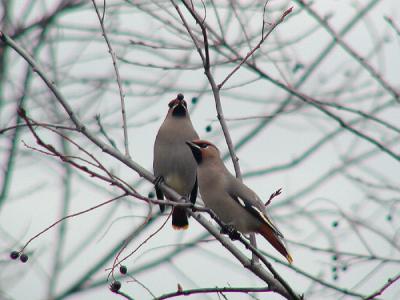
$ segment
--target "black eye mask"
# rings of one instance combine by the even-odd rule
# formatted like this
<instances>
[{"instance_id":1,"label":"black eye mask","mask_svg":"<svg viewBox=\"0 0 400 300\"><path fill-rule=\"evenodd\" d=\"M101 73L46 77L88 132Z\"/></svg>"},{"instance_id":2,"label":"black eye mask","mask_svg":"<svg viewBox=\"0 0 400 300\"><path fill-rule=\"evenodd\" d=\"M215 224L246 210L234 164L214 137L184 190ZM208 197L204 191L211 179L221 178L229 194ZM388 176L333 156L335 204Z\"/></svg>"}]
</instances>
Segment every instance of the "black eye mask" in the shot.
<instances>
[{"instance_id":1,"label":"black eye mask","mask_svg":"<svg viewBox=\"0 0 400 300\"><path fill-rule=\"evenodd\" d=\"M175 107L172 112L172 115L176 117L185 117L187 113L185 104L183 103L181 103Z\"/></svg>"},{"instance_id":2,"label":"black eye mask","mask_svg":"<svg viewBox=\"0 0 400 300\"><path fill-rule=\"evenodd\" d=\"M200 146L194 144L190 142L186 142L186 143L189 147L198 165L199 164L202 162L202 155L201 151Z\"/></svg>"}]
</instances>

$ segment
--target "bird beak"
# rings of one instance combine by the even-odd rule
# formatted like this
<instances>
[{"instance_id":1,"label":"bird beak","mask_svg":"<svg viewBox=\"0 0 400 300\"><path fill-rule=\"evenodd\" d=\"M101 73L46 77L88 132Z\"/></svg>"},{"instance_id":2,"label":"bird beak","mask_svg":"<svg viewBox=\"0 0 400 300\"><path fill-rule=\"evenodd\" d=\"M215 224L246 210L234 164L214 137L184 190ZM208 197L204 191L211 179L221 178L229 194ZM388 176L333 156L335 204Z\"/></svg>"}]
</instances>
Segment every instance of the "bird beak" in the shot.
<instances>
[{"instance_id":1,"label":"bird beak","mask_svg":"<svg viewBox=\"0 0 400 300\"><path fill-rule=\"evenodd\" d=\"M183 99L181 100L178 99L178 100L173 106L171 109L172 109L172 115L176 117L185 117L187 114L187 110L184 104L184 100Z\"/></svg>"},{"instance_id":2,"label":"bird beak","mask_svg":"<svg viewBox=\"0 0 400 300\"><path fill-rule=\"evenodd\" d=\"M202 161L202 157L201 148L196 144L190 141L186 141L186 143L189 147L192 152L193 155L197 163L200 163Z\"/></svg>"},{"instance_id":3,"label":"bird beak","mask_svg":"<svg viewBox=\"0 0 400 300\"><path fill-rule=\"evenodd\" d=\"M175 109L176 107L181 106L181 107L185 107L184 104L184 100L182 99L183 100L178 100L177 104L176 105L175 104L173 108Z\"/></svg>"}]
</instances>

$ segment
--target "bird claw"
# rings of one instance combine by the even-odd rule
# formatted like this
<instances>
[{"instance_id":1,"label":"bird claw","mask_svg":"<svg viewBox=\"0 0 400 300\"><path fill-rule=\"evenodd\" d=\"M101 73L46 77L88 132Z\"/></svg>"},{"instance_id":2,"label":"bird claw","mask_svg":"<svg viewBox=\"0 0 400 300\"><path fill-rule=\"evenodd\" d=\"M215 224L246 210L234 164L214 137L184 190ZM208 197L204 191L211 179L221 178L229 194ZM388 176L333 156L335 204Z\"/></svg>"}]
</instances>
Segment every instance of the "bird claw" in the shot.
<instances>
[{"instance_id":1,"label":"bird claw","mask_svg":"<svg viewBox=\"0 0 400 300\"><path fill-rule=\"evenodd\" d=\"M181 195L180 202L184 203L188 203L189 201L188 197L182 196Z\"/></svg>"},{"instance_id":2,"label":"bird claw","mask_svg":"<svg viewBox=\"0 0 400 300\"><path fill-rule=\"evenodd\" d=\"M230 239L233 240L239 240L240 236L240 233L237 231L235 230L230 233L229 234Z\"/></svg>"},{"instance_id":3,"label":"bird claw","mask_svg":"<svg viewBox=\"0 0 400 300\"><path fill-rule=\"evenodd\" d=\"M156 177L156 178L154 182L154 184L158 189L161 183L162 184L164 182L164 178L163 176L160 176Z\"/></svg>"},{"instance_id":4,"label":"bird claw","mask_svg":"<svg viewBox=\"0 0 400 300\"><path fill-rule=\"evenodd\" d=\"M226 234L228 235L230 239L234 240L238 240L240 237L240 233L236 230L234 226L230 224L225 224L221 229L220 233L222 234Z\"/></svg>"}]
</instances>

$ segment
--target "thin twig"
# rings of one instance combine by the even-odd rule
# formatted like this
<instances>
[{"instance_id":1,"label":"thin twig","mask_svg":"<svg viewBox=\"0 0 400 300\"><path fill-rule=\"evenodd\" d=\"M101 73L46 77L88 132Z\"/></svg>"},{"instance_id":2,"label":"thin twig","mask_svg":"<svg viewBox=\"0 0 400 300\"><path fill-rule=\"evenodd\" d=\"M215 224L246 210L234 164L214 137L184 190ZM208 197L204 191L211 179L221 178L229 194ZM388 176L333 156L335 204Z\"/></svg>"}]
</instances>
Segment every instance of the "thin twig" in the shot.
<instances>
[{"instance_id":1,"label":"thin twig","mask_svg":"<svg viewBox=\"0 0 400 300\"><path fill-rule=\"evenodd\" d=\"M96 209L105 205L113 202L125 196L126 196L126 194L122 194L122 195L116 197L108 200L84 210L66 216L58 220L47 227L29 239L20 250L20 252L23 252L26 247L35 239L39 236L46 232L61 222L65 220L76 216L81 215Z\"/></svg>"},{"instance_id":2,"label":"thin twig","mask_svg":"<svg viewBox=\"0 0 400 300\"><path fill-rule=\"evenodd\" d=\"M313 10L310 5L306 3L302 0L296 0L297 3L302 7L320 24L324 27L335 40L335 42L339 45L352 57L366 70L367 70L374 79L387 91L394 97L397 102L400 102L400 92L387 82L379 72L370 64L366 60L366 59L359 54L344 41L328 23L327 21L323 19L320 15Z\"/></svg>"},{"instance_id":3,"label":"thin twig","mask_svg":"<svg viewBox=\"0 0 400 300\"><path fill-rule=\"evenodd\" d=\"M277 22L275 22L265 34L261 38L261 39L255 47L249 52L247 54L242 60L226 77L219 85L218 83L218 89L221 89L225 84L232 76L236 71L238 71L241 66L258 50L268 37L278 25L282 23L287 15L291 13L293 9L293 7L289 7L286 11L285 10Z\"/></svg>"},{"instance_id":4,"label":"thin twig","mask_svg":"<svg viewBox=\"0 0 400 300\"><path fill-rule=\"evenodd\" d=\"M123 87L118 68L116 60L116 55L107 36L104 26L105 6L106 2L104 0L103 16L101 16L96 3L95 0L91 0L95 9L101 28L103 37L108 47L110 55L112 60L118 86L121 104L121 109L123 125L124 138L125 154L126 156L130 157L129 146L128 136L127 129L126 112L125 107L125 94L123 90Z\"/></svg>"},{"instance_id":5,"label":"thin twig","mask_svg":"<svg viewBox=\"0 0 400 300\"><path fill-rule=\"evenodd\" d=\"M119 295L123 297L128 300L133 300L135 299L131 297L127 294L121 291L118 291L114 292L114 293Z\"/></svg>"},{"instance_id":6,"label":"thin twig","mask_svg":"<svg viewBox=\"0 0 400 300\"><path fill-rule=\"evenodd\" d=\"M397 281L400 279L400 274L399 274L393 278L390 278L388 279L386 284L384 285L378 290L376 292L365 298L365 300L370 300L375 298L380 295L382 295L384 291Z\"/></svg>"},{"instance_id":7,"label":"thin twig","mask_svg":"<svg viewBox=\"0 0 400 300\"><path fill-rule=\"evenodd\" d=\"M77 131L77 129L76 128L63 125L59 125L53 124L48 123L36 122L35 126L37 126L52 127L58 129L60 129L72 131ZM3 134L8 131L18 128L22 127L22 128L27 126L29 125L21 123L19 124L18 124L0 129L0 135Z\"/></svg>"},{"instance_id":8,"label":"thin twig","mask_svg":"<svg viewBox=\"0 0 400 300\"><path fill-rule=\"evenodd\" d=\"M392 27L397 34L399 37L400 35L400 27L394 22L392 18L388 16L384 16L384 20Z\"/></svg>"},{"instance_id":9,"label":"thin twig","mask_svg":"<svg viewBox=\"0 0 400 300\"><path fill-rule=\"evenodd\" d=\"M172 209L170 213L166 219L157 230L152 233L130 253L123 258L123 259L119 260L119 257L126 248L130 241L131 241L131 237L125 240L124 244L121 248L119 252L117 254L114 259L113 265L111 269L110 273L108 277L112 274L112 275L115 280L114 276L114 272L115 268L134 254L144 245L155 235L163 229L167 223L171 216L173 211ZM142 226L148 222L151 216L151 209L150 209L147 217Z\"/></svg>"},{"instance_id":10,"label":"thin twig","mask_svg":"<svg viewBox=\"0 0 400 300\"><path fill-rule=\"evenodd\" d=\"M188 24L177 4L176 4L174 0L170 0L172 4L176 10L180 17L182 21L184 26L187 30L192 40L195 45L196 49L199 54L201 58L203 63L203 68L205 65L205 63L206 59L201 49L201 46L196 38L192 32L189 25Z\"/></svg>"},{"instance_id":11,"label":"thin twig","mask_svg":"<svg viewBox=\"0 0 400 300\"><path fill-rule=\"evenodd\" d=\"M275 191L275 192L271 194L268 200L265 204L265 206L271 205L270 204L273 199L274 198L281 194L282 188L279 188L279 189Z\"/></svg>"},{"instance_id":12,"label":"thin twig","mask_svg":"<svg viewBox=\"0 0 400 300\"><path fill-rule=\"evenodd\" d=\"M292 101L292 96L299 96L296 90L289 90L287 85L285 85L271 77L255 65L247 61L246 63L250 70L287 92L289 94L282 103L271 115L277 115L284 111ZM299 80L292 85L298 90L310 77L334 48L336 44L336 40L333 40L324 48L310 64L308 68ZM351 29L355 27L363 18L367 14L379 3L379 0L371 0L351 19L347 22L339 32L339 36L343 37L345 35L349 33ZM259 124L237 143L237 148L243 147L245 145L251 140L249 137L253 137L262 131L270 122L270 120L266 119ZM234 57L240 57L239 53L229 44L225 42L224 38L220 36L210 27L209 30L221 45L232 53ZM214 48L221 54L227 58L231 57L220 51L219 48Z\"/></svg>"},{"instance_id":13,"label":"thin twig","mask_svg":"<svg viewBox=\"0 0 400 300\"><path fill-rule=\"evenodd\" d=\"M21 132L20 127L16 127L13 131L10 138L10 145L6 155L3 159L3 166L1 171L2 173L0 177L2 176L0 192L0 210L8 196L13 176L12 175L15 169L15 165L17 157L18 146L18 142ZM17 101L18 106L24 106L30 92L33 75L32 69L28 67L24 72L24 78L19 78L23 83L22 88L22 92ZM48 19L48 22L44 23L40 30L40 33L37 42L32 51L32 56L37 57L41 48L47 37L48 29L52 21ZM0 81L6 72L4 68L4 65L2 61L6 56L5 49L7 49L0 44L0 74ZM20 116L16 115L15 126L20 122ZM0 98L4 98L3 91L0 91ZM0 103L4 103L2 99ZM8 10L5 7L5 12Z\"/></svg>"},{"instance_id":14,"label":"thin twig","mask_svg":"<svg viewBox=\"0 0 400 300\"><path fill-rule=\"evenodd\" d=\"M261 37L265 36L264 35L266 20L265 22L265 18L268 2L269 4L269 0L266 0L264 4L262 18L263 18L262 22L262 26Z\"/></svg>"},{"instance_id":15,"label":"thin twig","mask_svg":"<svg viewBox=\"0 0 400 300\"><path fill-rule=\"evenodd\" d=\"M137 279L132 276L133 275L127 275L133 280L129 280L126 282L132 282L136 283L142 287L144 289L154 298L156 298L156 296L147 286Z\"/></svg>"},{"instance_id":16,"label":"thin twig","mask_svg":"<svg viewBox=\"0 0 400 300\"><path fill-rule=\"evenodd\" d=\"M206 55L200 55L203 62L205 73L211 86L216 106L217 117L220 122L221 126L228 148L232 160L236 175L236 177L242 180L242 175L238 161L240 161L235 152L232 140L226 121L225 122L220 96L219 89L211 72L210 67L210 62L208 44L207 31L204 20L203 21L200 17L185 0L182 0L182 2L200 27L202 32L203 37L203 41ZM198 43L188 24L185 19L178 6L174 4L175 8L177 11L185 27L197 48L198 47ZM173 4L175 1L171 0Z\"/></svg>"},{"instance_id":17,"label":"thin twig","mask_svg":"<svg viewBox=\"0 0 400 300\"><path fill-rule=\"evenodd\" d=\"M97 125L98 123L100 133L101 133L110 144L112 146L115 148L116 148L116 144L112 138L110 137L109 136L105 130L101 122L100 115L96 115L95 118Z\"/></svg>"}]
</instances>

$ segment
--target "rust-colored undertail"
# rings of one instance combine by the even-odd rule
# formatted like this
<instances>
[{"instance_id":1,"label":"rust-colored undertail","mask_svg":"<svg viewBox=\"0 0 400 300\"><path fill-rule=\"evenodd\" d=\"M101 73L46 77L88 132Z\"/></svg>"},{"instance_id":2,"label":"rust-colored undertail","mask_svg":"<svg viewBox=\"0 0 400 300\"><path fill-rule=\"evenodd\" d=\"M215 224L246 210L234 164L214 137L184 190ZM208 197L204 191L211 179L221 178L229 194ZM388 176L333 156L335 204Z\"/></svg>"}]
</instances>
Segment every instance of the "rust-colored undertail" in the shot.
<instances>
[{"instance_id":1,"label":"rust-colored undertail","mask_svg":"<svg viewBox=\"0 0 400 300\"><path fill-rule=\"evenodd\" d=\"M261 225L258 231L277 251L285 257L290 264L292 264L293 260L291 256L288 252L285 246L279 237L275 234L271 228L269 228L266 224L262 224L264 225Z\"/></svg>"}]
</instances>

